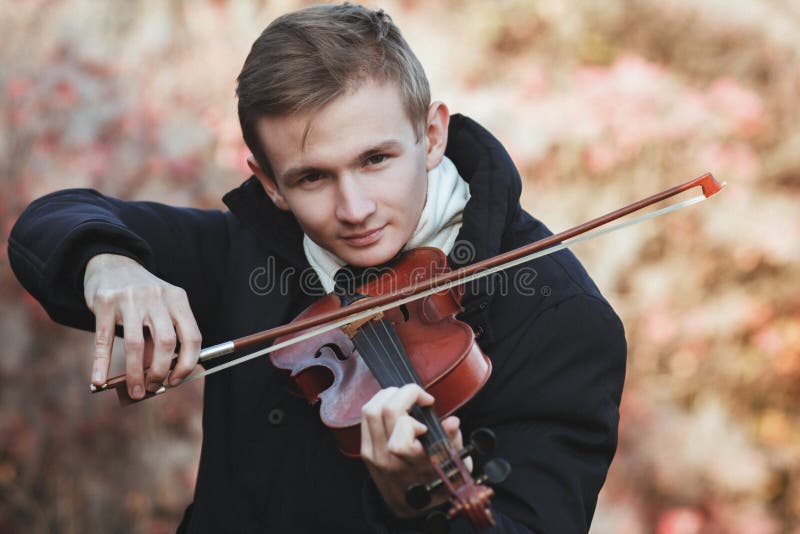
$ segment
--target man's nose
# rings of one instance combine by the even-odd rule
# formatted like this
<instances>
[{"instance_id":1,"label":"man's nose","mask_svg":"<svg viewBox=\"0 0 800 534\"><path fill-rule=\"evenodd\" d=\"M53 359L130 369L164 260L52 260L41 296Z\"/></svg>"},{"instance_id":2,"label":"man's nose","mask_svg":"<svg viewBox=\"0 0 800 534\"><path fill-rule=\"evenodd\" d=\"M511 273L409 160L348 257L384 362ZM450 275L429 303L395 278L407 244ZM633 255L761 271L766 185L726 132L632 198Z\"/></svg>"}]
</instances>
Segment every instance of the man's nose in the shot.
<instances>
[{"instance_id":1,"label":"man's nose","mask_svg":"<svg viewBox=\"0 0 800 534\"><path fill-rule=\"evenodd\" d=\"M350 175L340 177L338 185L339 187L336 211L336 216L338 220L354 225L361 224L371 215L376 211L376 204L360 182L357 177Z\"/></svg>"}]
</instances>

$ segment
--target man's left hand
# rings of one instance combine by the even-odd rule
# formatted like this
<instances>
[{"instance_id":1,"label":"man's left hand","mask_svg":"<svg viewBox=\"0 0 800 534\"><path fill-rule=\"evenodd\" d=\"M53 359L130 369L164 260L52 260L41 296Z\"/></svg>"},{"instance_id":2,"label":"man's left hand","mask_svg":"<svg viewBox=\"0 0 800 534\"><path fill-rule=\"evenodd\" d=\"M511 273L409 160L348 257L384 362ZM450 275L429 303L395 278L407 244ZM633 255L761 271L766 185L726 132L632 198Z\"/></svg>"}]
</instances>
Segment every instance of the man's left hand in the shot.
<instances>
[{"instance_id":1,"label":"man's left hand","mask_svg":"<svg viewBox=\"0 0 800 534\"><path fill-rule=\"evenodd\" d=\"M416 384L409 384L400 388L390 387L380 391L362 407L361 438L361 456L390 510L398 517L409 518L420 514L423 510L415 510L407 504L405 496L408 487L416 483L428 483L438 477L418 437L427 432L427 427L408 414L413 405L428 406L433 404L434 398ZM463 444L457 416L450 416L442 421L442 426L456 450L460 450ZM425 509L439 505L448 499L445 493L434 493L431 504ZM472 470L472 460L468 457L465 462L467 469Z\"/></svg>"}]
</instances>

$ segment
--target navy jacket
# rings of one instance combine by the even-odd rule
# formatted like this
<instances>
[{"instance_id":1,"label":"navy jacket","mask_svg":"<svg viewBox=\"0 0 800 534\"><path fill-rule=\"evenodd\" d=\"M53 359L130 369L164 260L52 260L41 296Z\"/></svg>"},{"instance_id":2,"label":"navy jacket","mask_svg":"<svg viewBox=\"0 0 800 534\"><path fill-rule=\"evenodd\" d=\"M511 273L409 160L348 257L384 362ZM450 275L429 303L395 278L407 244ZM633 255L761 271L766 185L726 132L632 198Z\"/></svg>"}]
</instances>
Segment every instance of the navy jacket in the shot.
<instances>
[{"instance_id":1,"label":"navy jacket","mask_svg":"<svg viewBox=\"0 0 800 534\"><path fill-rule=\"evenodd\" d=\"M464 435L482 425L495 431L498 441L494 456L507 459L514 471L496 490L493 507L499 532L579 533L588 531L600 489L616 449L619 405L625 373L626 346L622 323L574 256L566 249L466 288L462 318L472 326L493 366L493 374L481 392L459 411ZM188 209L147 202L125 202L86 189L60 191L34 201L21 216L9 237L9 260L20 281L58 323L93 331L95 320L83 301L82 279L86 261L100 251L132 256L163 280L186 289L206 346L286 323L314 300L313 291L322 291L303 254L300 229L293 217L272 204L254 176L223 198L230 211ZM415 531L419 521L397 521L389 515L361 460L345 458L337 450L333 435L321 425L316 408L287 393L285 380L264 357L208 377L205 382L202 450L195 495L179 529L186 532L370 532ZM548 228L520 208L521 180L506 151L491 134L466 117L452 116L447 152L472 190L457 245L450 259L455 266L483 259L550 235ZM453 523L453 532L472 531L463 519ZM487 459L478 457L476 469Z\"/></svg>"}]
</instances>

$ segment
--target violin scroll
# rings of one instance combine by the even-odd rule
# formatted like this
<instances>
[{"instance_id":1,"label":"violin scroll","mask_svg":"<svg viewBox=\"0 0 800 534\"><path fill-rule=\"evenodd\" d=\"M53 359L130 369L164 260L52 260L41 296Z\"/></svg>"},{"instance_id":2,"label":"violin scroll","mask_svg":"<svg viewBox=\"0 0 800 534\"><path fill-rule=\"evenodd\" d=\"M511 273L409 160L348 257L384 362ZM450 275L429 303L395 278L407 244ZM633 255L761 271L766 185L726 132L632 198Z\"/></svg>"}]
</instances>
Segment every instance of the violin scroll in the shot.
<instances>
[{"instance_id":1,"label":"violin scroll","mask_svg":"<svg viewBox=\"0 0 800 534\"><path fill-rule=\"evenodd\" d=\"M426 520L426 529L432 533L446 532L449 528L448 520L460 514L466 514L477 528L487 528L495 523L488 505L489 500L495 492L484 484L498 484L507 478L511 471L511 465L504 459L492 459L484 465L484 474L472 483L457 488L451 497L452 506L447 514L440 511L432 512ZM490 454L494 449L496 438L492 430L480 428L472 432L469 444L457 453L457 460L446 459L440 464L433 466L441 476L427 484L415 484L409 487L406 493L406 501L412 508L421 509L429 505L432 499L432 494L444 486L452 487L452 479L460 476L463 465L460 461L476 452L482 455Z\"/></svg>"}]
</instances>

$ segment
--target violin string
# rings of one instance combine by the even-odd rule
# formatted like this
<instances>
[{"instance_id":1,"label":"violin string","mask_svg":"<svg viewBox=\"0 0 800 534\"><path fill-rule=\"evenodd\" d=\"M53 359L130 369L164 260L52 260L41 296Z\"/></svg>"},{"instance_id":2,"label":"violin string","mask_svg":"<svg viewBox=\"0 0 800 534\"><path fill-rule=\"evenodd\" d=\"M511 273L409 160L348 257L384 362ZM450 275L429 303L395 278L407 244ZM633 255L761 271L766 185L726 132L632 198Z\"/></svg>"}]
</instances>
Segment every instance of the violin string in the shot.
<instances>
[{"instance_id":1,"label":"violin string","mask_svg":"<svg viewBox=\"0 0 800 534\"><path fill-rule=\"evenodd\" d=\"M395 386L399 388L407 384L408 382L408 377L404 376L397 364L397 360L402 358L402 354L398 353L393 353L387 345L385 335L384 337L374 323L370 325L374 335L380 346L385 359L386 366L390 369L392 374L395 379ZM380 325L385 329L384 321L379 321Z\"/></svg>"},{"instance_id":2,"label":"violin string","mask_svg":"<svg viewBox=\"0 0 800 534\"><path fill-rule=\"evenodd\" d=\"M451 457L449 447L449 439L435 414L432 407L418 407L424 423L428 429L430 438L431 455L438 454L446 458L445 462L452 467L456 460ZM392 324L387 320L381 320L380 323L384 331L385 335L391 343L395 353L402 364L406 373L410 380L422 387L424 387L415 369L411 366L410 361L405 350L402 346L402 342L397 335L396 330ZM456 472L459 480L464 481L460 470ZM375 326L371 325L374 331Z\"/></svg>"},{"instance_id":3,"label":"violin string","mask_svg":"<svg viewBox=\"0 0 800 534\"><path fill-rule=\"evenodd\" d=\"M426 407L414 406L416 412L420 414L428 431L427 435L421 436L421 440L428 451L429 456L441 456L445 458L441 465L448 465L445 475L452 486L457 488L466 482L459 468L451 477L449 473L459 460L450 454L449 440L431 406ZM404 383L415 383L422 387L423 385L414 369L394 327L388 319L378 321L383 331L383 336L372 320L367 325L380 345L383 353L391 362L397 377ZM385 344L386 340L391 344L395 358ZM401 368L397 363L397 359L403 364ZM403 379L404 372L407 378Z\"/></svg>"},{"instance_id":4,"label":"violin string","mask_svg":"<svg viewBox=\"0 0 800 534\"><path fill-rule=\"evenodd\" d=\"M401 368L397 366L397 359L406 360L407 356L397 344L393 340L386 322L380 321L382 329L386 336L382 335L372 321L362 327L363 338L370 344L370 354L367 355L368 359L374 354L370 367L375 367L374 373L384 378L382 387L393 385L399 388L408 383L419 383L406 367L407 373L405 377ZM419 415L415 417L425 424L427 428L431 429L428 437L423 438L423 442L440 439L447 439L443 432L439 431L438 420L432 421L436 416L431 417L430 410L426 410L419 407L414 407L411 411ZM387 345L392 344L397 356L393 359ZM375 345L380 345L377 349Z\"/></svg>"},{"instance_id":5,"label":"violin string","mask_svg":"<svg viewBox=\"0 0 800 534\"><path fill-rule=\"evenodd\" d=\"M441 426L432 406L427 407L419 407L418 411L424 420L424 422L428 428L432 439L438 442L445 441L448 439ZM414 382L424 389L424 385L410 362L410 359L407 355L402 361L408 373L414 378ZM388 334L393 343L401 344L402 343L397 334L395 328Z\"/></svg>"},{"instance_id":6,"label":"violin string","mask_svg":"<svg viewBox=\"0 0 800 534\"><path fill-rule=\"evenodd\" d=\"M398 360L405 362L407 356L404 356L404 352L401 352L401 349L394 344L385 321L379 321L385 335L381 336L373 324L372 326L373 330L377 338L381 340L381 344L383 347L383 339L388 338L391 343L392 343L395 357L388 356L391 365L398 379L398 383L400 387L403 385L410 383L416 383L419 385L418 381L409 373L404 374L398 364ZM389 349L384 349L387 354L389 354Z\"/></svg>"},{"instance_id":7,"label":"violin string","mask_svg":"<svg viewBox=\"0 0 800 534\"><path fill-rule=\"evenodd\" d=\"M395 379L395 387L401 387L408 382L407 377L404 377L400 369L398 368L396 360L402 358L400 353L396 351L396 357L393 357L385 345L381 335L375 327L374 321L369 323L371 331L379 344L384 358L384 362L392 375ZM386 329L383 319L378 321L383 327L385 331ZM393 348L397 351L397 347Z\"/></svg>"},{"instance_id":8,"label":"violin string","mask_svg":"<svg viewBox=\"0 0 800 534\"><path fill-rule=\"evenodd\" d=\"M418 383L408 372L404 376L403 370L398 365L398 361L405 361L401 349L394 345L385 322L382 320L379 322L382 328L384 335L381 335L373 325L373 329L377 338L381 341L381 345L387 355L387 357L397 377L400 384L404 385L411 382ZM392 344L392 348L394 352L394 357L391 356L389 350L384 347L384 341L387 337Z\"/></svg>"},{"instance_id":9,"label":"violin string","mask_svg":"<svg viewBox=\"0 0 800 534\"><path fill-rule=\"evenodd\" d=\"M381 388L397 385L397 380L393 377L384 360L380 358L379 350L376 349L373 337L370 336L372 330L366 330L363 325L356 337L357 340L366 342L370 347L366 350L358 350L362 357L367 363L371 370L378 380ZM368 347L361 347L365 349Z\"/></svg>"},{"instance_id":10,"label":"violin string","mask_svg":"<svg viewBox=\"0 0 800 534\"><path fill-rule=\"evenodd\" d=\"M370 347L368 356L375 369L380 376L381 386L386 387L392 386L396 387L400 387L406 383L397 369L393 368L394 362L381 340L379 334L371 321L360 329L364 339L369 343Z\"/></svg>"},{"instance_id":11,"label":"violin string","mask_svg":"<svg viewBox=\"0 0 800 534\"><path fill-rule=\"evenodd\" d=\"M387 337L393 346L393 348L403 366L403 370L405 371L408 381L415 383L421 387L423 387L421 381L409 362L406 352L398 338L397 343L385 321L380 321ZM398 373L402 375L402 374L398 368ZM404 353L407 356L403 357Z\"/></svg>"},{"instance_id":12,"label":"violin string","mask_svg":"<svg viewBox=\"0 0 800 534\"><path fill-rule=\"evenodd\" d=\"M394 350L403 366L408 377L407 382L416 384L423 388L425 388L418 375L411 365L406 352L393 326L391 331L387 322L381 321L381 323L386 335L393 346ZM436 441L447 440L447 437L433 411L432 407L424 408L420 407L418 411L424 420L422 421L429 430L431 437Z\"/></svg>"}]
</instances>

